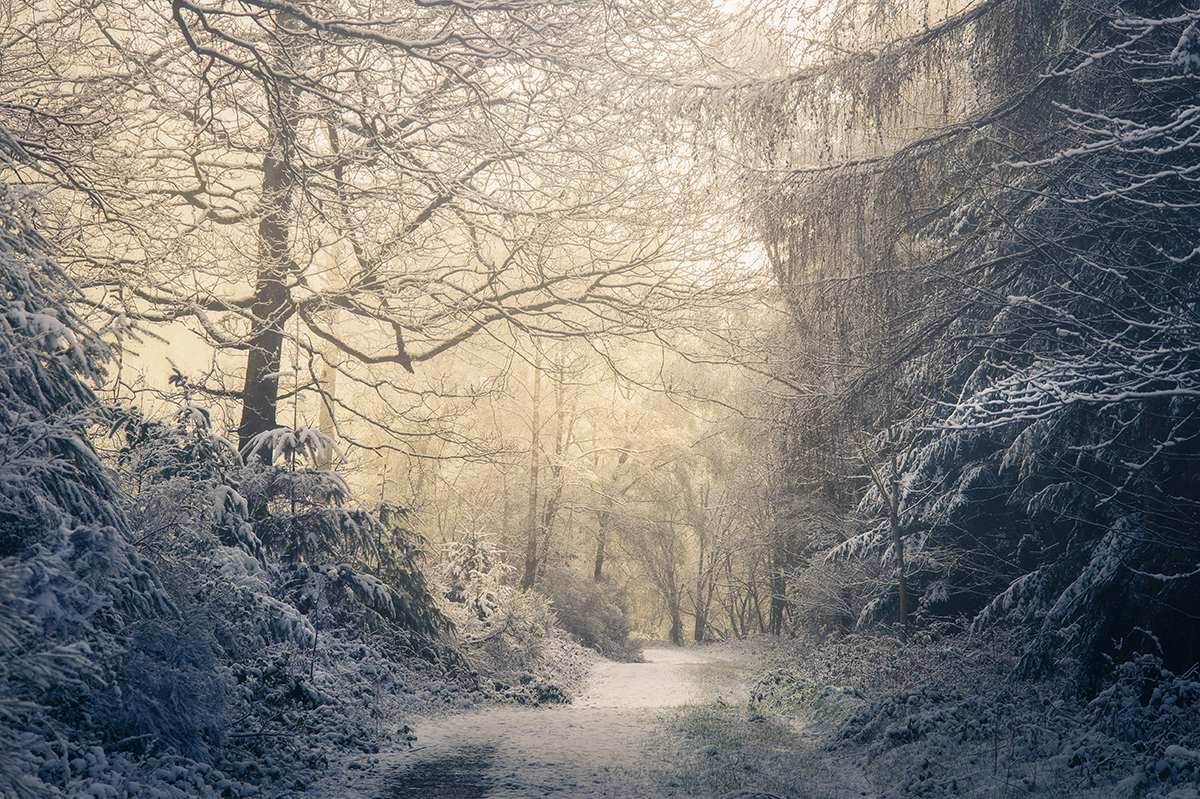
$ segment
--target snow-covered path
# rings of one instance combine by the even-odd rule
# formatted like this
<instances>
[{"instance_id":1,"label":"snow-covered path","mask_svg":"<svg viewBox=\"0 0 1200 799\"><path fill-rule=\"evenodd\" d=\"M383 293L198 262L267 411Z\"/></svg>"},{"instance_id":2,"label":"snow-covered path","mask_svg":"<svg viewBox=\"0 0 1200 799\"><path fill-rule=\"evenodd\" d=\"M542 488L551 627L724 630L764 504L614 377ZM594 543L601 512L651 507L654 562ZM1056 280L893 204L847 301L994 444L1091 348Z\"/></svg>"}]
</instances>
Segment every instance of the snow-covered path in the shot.
<instances>
[{"instance_id":1,"label":"snow-covered path","mask_svg":"<svg viewBox=\"0 0 1200 799\"><path fill-rule=\"evenodd\" d=\"M335 780L323 780L309 795L355 799L524 799L532 797L640 799L657 794L664 764L655 760L654 736L662 721L663 709L714 700L721 696L740 702L737 667L695 650L645 650L646 663L629 664L604 661L596 665L587 692L570 705L540 708L494 707L442 718L424 720L414 728L418 739L414 749L387 753L368 769L340 771Z\"/></svg>"}]
</instances>

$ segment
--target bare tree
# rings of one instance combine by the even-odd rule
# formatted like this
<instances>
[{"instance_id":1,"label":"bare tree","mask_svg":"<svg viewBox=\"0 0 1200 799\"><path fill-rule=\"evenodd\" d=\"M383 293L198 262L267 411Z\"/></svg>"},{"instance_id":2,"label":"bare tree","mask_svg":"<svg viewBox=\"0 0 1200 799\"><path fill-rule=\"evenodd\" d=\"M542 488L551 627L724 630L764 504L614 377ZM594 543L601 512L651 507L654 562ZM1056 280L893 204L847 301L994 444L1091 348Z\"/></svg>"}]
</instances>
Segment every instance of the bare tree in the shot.
<instances>
[{"instance_id":1,"label":"bare tree","mask_svg":"<svg viewBox=\"0 0 1200 799\"><path fill-rule=\"evenodd\" d=\"M98 312L145 323L187 322L217 348L246 358L227 386L219 375L206 387L239 403L241 442L277 424L278 403L300 388L317 389L326 364L344 376L338 391L358 385L418 419L419 397L405 409L405 385L394 380L395 367L409 371L476 336L507 338L509 329L549 337L654 334L681 308L703 302L719 290L698 265L700 254L679 235L703 208L689 193L689 170L660 132L667 130L667 75L704 68L694 33L713 34L717 18L700 2L641 8L610 2L405 2L385 10L269 0L225 4L180 0L168 11L138 3L65 5L60 17L88 35L93 52L64 54L64 72L106 85L109 106L94 105L95 135L58 154L45 149L36 163L61 190L63 210L78 208L105 237L102 252L77 235L76 263ZM32 119L55 102L70 105L48 80L6 110ZM339 397L325 399L333 422L356 413L361 424L384 426ZM315 378L281 390L280 374L307 370ZM54 39L54 26L34 12L39 38ZM70 157L91 147L91 162Z\"/></svg>"}]
</instances>

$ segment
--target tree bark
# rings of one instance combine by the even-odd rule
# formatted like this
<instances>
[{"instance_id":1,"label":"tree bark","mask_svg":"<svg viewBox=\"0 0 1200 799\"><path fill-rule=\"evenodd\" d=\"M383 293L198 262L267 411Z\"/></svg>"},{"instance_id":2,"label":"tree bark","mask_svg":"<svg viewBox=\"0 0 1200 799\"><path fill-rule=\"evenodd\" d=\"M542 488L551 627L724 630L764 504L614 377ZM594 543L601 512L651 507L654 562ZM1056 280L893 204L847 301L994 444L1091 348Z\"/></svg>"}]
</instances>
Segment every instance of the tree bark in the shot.
<instances>
[{"instance_id":1,"label":"tree bark","mask_svg":"<svg viewBox=\"0 0 1200 799\"><path fill-rule=\"evenodd\" d=\"M262 162L262 179L258 230L258 267L251 311L252 317L245 380L242 393L242 413L238 429L239 447L244 449L253 437L277 426L276 418L280 367L285 324L292 314L287 279L293 264L290 254L290 239L296 178L291 159L293 128L296 110L295 90L286 81L265 87L270 98L267 143ZM289 15L281 15L279 26L284 37Z\"/></svg>"},{"instance_id":2,"label":"tree bark","mask_svg":"<svg viewBox=\"0 0 1200 799\"><path fill-rule=\"evenodd\" d=\"M541 533L542 537L541 552L536 571L536 578L539 582L545 575L549 560L551 539L555 520L560 506L564 487L562 477L562 459L570 434L565 424L564 414L565 400L565 383L560 376L555 388L555 434L554 459L550 465L552 480L552 492L546 501L541 516Z\"/></svg>"},{"instance_id":3,"label":"tree bark","mask_svg":"<svg viewBox=\"0 0 1200 799\"><path fill-rule=\"evenodd\" d=\"M677 593L669 597L668 604L668 610L671 622L671 626L669 632L669 638L672 643L677 646L684 646L682 628L683 630L681 603Z\"/></svg>"},{"instance_id":4,"label":"tree bark","mask_svg":"<svg viewBox=\"0 0 1200 799\"><path fill-rule=\"evenodd\" d=\"M597 537L594 563L593 580L598 583L602 581L607 533L608 511L602 511L597 514Z\"/></svg>"},{"instance_id":5,"label":"tree bark","mask_svg":"<svg viewBox=\"0 0 1200 799\"><path fill-rule=\"evenodd\" d=\"M538 507L538 487L540 454L539 449L541 386L541 359L539 351L535 356L533 365L532 386L531 436L528 526L523 574L520 586L521 591L527 591L533 587L537 577L539 520Z\"/></svg>"},{"instance_id":6,"label":"tree bark","mask_svg":"<svg viewBox=\"0 0 1200 799\"><path fill-rule=\"evenodd\" d=\"M872 480L888 508L889 527L896 561L898 598L898 610L897 619L899 630L899 637L902 642L907 640L908 615L908 592L903 539L899 521L899 500L900 476L893 428L889 424L888 435L890 451L890 473L887 486L873 464L873 456L864 449L863 459L867 466Z\"/></svg>"},{"instance_id":7,"label":"tree bark","mask_svg":"<svg viewBox=\"0 0 1200 799\"><path fill-rule=\"evenodd\" d=\"M900 478L898 472L897 458L893 447L891 455L891 479L890 494L888 498L889 510L889 521L896 560L898 592L898 615L899 635L902 642L907 640L908 615L908 593L903 541L898 518Z\"/></svg>"},{"instance_id":8,"label":"tree bark","mask_svg":"<svg viewBox=\"0 0 1200 799\"><path fill-rule=\"evenodd\" d=\"M710 612L712 599L715 588L715 581L709 580L706 585L702 584L697 586L696 612L694 617L693 640L697 643L703 643L708 626L707 620Z\"/></svg>"},{"instance_id":9,"label":"tree bark","mask_svg":"<svg viewBox=\"0 0 1200 799\"><path fill-rule=\"evenodd\" d=\"M337 370L328 363L324 365L320 383L321 403L318 419L318 427L321 433L333 439L336 431L333 404L336 388ZM327 470L332 468L332 453L327 449L320 452L317 463L318 469Z\"/></svg>"}]
</instances>

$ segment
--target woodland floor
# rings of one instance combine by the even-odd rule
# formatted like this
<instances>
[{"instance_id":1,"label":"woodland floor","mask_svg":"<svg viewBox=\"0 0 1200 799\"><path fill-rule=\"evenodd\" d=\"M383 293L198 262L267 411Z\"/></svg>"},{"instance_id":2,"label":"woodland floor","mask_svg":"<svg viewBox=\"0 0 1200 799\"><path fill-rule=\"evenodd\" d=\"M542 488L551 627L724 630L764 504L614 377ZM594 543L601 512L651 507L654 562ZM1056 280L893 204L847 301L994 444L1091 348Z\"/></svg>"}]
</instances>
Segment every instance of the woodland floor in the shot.
<instances>
[{"instance_id":1,"label":"woodland floor","mask_svg":"<svg viewBox=\"0 0 1200 799\"><path fill-rule=\"evenodd\" d=\"M763 746L775 753L787 752L794 762L773 764L794 779L820 786L824 795L858 796L868 791L860 776L852 770L839 776L810 757L816 744L805 733L805 726L753 715L747 710L750 685L765 669L764 653L744 643L701 648L644 650L645 663L597 662L584 693L571 704L546 707L487 706L454 715L425 719L414 725L415 746L380 753L376 762L335 769L305 794L319 799L409 799L524 799L528 797L610 797L618 799L666 796L713 796L741 787L760 787ZM843 789L831 790L834 781Z\"/></svg>"},{"instance_id":2,"label":"woodland floor","mask_svg":"<svg viewBox=\"0 0 1200 799\"><path fill-rule=\"evenodd\" d=\"M1155 799L1200 799L1200 682L1161 671L1151 657L1122 667L1118 681L1091 700L1079 698L1069 684L1014 682L1006 649L965 649L952 641L900 648L888 639L861 637L814 647L800 642L761 636L747 640L683 649L646 649L644 663L596 662L573 704L536 707L489 705L419 717L412 748L397 746L366 758L338 760L302 795L316 799L464 799L717 797L740 788L767 791L789 799L1015 799L1019 797Z\"/></svg>"}]
</instances>

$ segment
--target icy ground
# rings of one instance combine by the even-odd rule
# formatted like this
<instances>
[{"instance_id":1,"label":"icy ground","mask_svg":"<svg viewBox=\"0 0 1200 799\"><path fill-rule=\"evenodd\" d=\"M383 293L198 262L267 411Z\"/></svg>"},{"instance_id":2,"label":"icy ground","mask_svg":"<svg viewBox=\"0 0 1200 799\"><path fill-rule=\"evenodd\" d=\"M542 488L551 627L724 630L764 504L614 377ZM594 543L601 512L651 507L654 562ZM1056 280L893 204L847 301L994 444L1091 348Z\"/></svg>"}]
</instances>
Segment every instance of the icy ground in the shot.
<instances>
[{"instance_id":1,"label":"icy ground","mask_svg":"<svg viewBox=\"0 0 1200 799\"><path fill-rule=\"evenodd\" d=\"M667 751L658 740L672 716L670 708L717 702L744 705L747 689L742 680L762 664L755 658L712 650L647 649L644 663L597 662L585 692L569 705L546 707L483 707L457 715L424 720L413 727L417 738L413 748L383 752L366 764L359 761L332 772L305 794L316 799L360 799L421 797L425 799L524 799L531 796L630 798L672 794L672 764L661 760Z\"/></svg>"}]
</instances>

